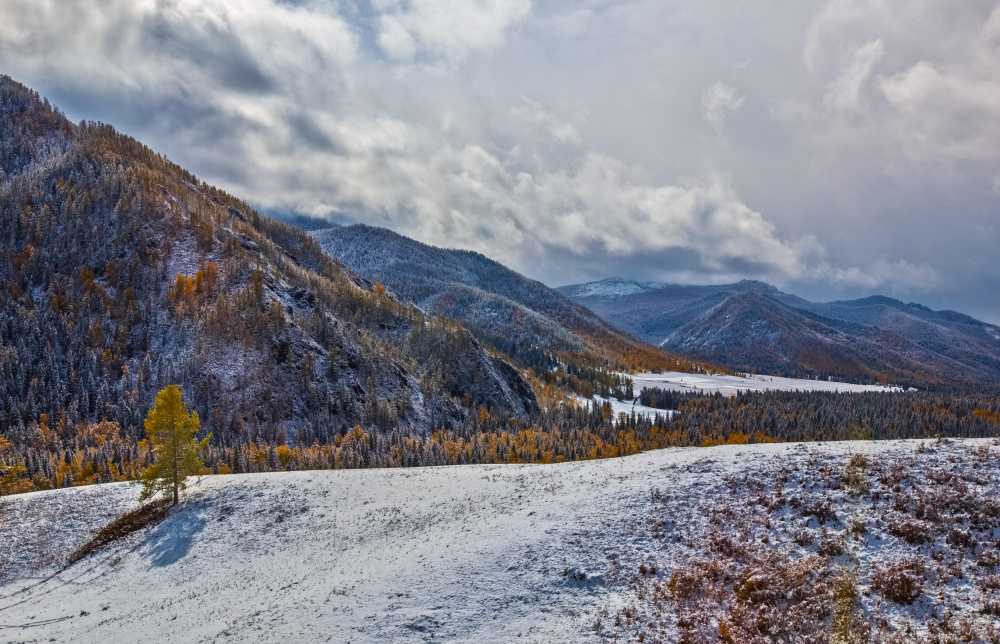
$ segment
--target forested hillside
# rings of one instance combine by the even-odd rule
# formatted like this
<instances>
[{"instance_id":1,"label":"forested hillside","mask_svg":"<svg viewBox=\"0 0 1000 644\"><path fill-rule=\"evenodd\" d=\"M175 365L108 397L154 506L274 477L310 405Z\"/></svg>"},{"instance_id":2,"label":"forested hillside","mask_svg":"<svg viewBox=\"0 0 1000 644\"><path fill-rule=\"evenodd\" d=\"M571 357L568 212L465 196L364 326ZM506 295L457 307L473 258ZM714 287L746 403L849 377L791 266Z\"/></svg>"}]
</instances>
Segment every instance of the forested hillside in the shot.
<instances>
[{"instance_id":1,"label":"forested hillside","mask_svg":"<svg viewBox=\"0 0 1000 644\"><path fill-rule=\"evenodd\" d=\"M21 464L20 488L71 484L74 476L95 480L120 479L139 454L143 418L158 389L177 383L202 419L202 434L212 433L213 448L238 448L242 445L331 444L354 427L392 443L483 413L526 420L537 408L533 391L510 365L486 353L459 323L427 316L357 278L326 256L315 241L299 229L265 218L241 201L210 186L111 126L87 122L75 125L35 93L7 77L0 77L0 433L9 444L2 460Z\"/></svg>"},{"instance_id":2,"label":"forested hillside","mask_svg":"<svg viewBox=\"0 0 1000 644\"><path fill-rule=\"evenodd\" d=\"M1000 328L953 311L935 311L921 305L880 296L818 304L786 293L762 282L746 281L728 285L700 286L647 283L611 279L587 284L561 287L560 292L596 312L611 324L647 342L691 358L716 362L740 371L799 377L832 377L839 380L909 384L920 387L966 383L1000 382Z\"/></svg>"},{"instance_id":3,"label":"forested hillside","mask_svg":"<svg viewBox=\"0 0 1000 644\"><path fill-rule=\"evenodd\" d=\"M541 283L530 279L477 252L436 248L382 228L357 224L315 231L311 233L324 251L366 279L383 284L392 292L422 308L427 313L461 320L479 340L497 349L521 366L543 373L560 363L576 376L569 388L588 397L594 392L623 384L609 382L597 369L663 371L729 371L707 363L689 360L642 343L618 331L591 311Z\"/></svg>"}]
</instances>

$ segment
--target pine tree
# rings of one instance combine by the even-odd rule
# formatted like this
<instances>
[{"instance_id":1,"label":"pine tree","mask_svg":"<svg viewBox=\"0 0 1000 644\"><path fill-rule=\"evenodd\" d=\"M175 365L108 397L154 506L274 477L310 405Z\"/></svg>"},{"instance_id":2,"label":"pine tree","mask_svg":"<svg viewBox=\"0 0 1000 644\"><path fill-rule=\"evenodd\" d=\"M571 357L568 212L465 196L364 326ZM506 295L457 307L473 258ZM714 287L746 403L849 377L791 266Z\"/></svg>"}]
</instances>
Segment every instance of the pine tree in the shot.
<instances>
[{"instance_id":1,"label":"pine tree","mask_svg":"<svg viewBox=\"0 0 1000 644\"><path fill-rule=\"evenodd\" d=\"M178 503L180 490L186 489L186 477L199 474L204 463L197 453L206 450L211 434L198 443L195 437L201 425L197 412L189 413L180 389L172 384L159 392L145 422L145 428L155 461L141 473L140 479L143 487L139 500L145 500L162 491L168 494L172 491L174 506Z\"/></svg>"}]
</instances>

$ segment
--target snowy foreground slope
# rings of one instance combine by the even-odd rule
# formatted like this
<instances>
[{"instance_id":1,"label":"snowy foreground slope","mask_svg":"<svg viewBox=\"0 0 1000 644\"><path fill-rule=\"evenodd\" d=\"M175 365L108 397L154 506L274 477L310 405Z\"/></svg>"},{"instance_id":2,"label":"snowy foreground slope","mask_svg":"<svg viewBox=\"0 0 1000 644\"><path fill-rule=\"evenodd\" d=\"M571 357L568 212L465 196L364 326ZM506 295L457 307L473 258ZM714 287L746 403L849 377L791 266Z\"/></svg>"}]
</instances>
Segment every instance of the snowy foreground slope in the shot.
<instances>
[{"instance_id":1,"label":"snowy foreground slope","mask_svg":"<svg viewBox=\"0 0 1000 644\"><path fill-rule=\"evenodd\" d=\"M59 571L58 563L116 513L135 506L136 489L119 484L29 494L0 500L0 641L335 642L432 641L467 642L575 642L631 635L660 619L651 641L675 639L677 618L668 606L652 606L642 584L668 584L674 571L723 556L697 544L717 531L728 539L761 544L761 536L742 513L761 497L772 537L759 546L779 551L794 538L811 558L833 537L848 543L829 560L858 565L861 603L889 624L901 624L945 602L959 615L973 615L988 600L975 575L994 575L988 548L973 549L957 565L970 567L960 582L935 575L914 605L899 606L870 591L870 570L928 547L954 548L937 537L930 518L919 520L930 541L915 545L891 535L890 513L883 509L870 517L841 481L855 454L863 453L873 482L867 493L879 493L878 471L905 494L925 475L941 485L971 485L961 477L975 475L973 502L996 499L998 446L983 440L939 443L918 441L732 446L663 450L620 459L547 465L470 466L391 470L319 471L206 477L186 495L181 507L161 524ZM764 482L776 479L797 493L774 496ZM864 536L848 526L849 516L868 525ZM640 566L655 561L659 569L639 575ZM812 495L828 504L817 511ZM895 479L896 465L907 469Z\"/></svg>"}]
</instances>

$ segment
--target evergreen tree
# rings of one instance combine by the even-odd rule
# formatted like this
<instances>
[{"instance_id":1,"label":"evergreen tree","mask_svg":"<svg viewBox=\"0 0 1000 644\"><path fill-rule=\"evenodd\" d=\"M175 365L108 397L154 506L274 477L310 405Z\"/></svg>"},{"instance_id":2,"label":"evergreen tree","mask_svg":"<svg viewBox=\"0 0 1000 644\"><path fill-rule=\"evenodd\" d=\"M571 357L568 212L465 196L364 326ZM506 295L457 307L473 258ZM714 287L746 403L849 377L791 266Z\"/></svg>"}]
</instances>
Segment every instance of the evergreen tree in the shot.
<instances>
[{"instance_id":1,"label":"evergreen tree","mask_svg":"<svg viewBox=\"0 0 1000 644\"><path fill-rule=\"evenodd\" d=\"M156 396L154 408L149 411L145 424L148 441L154 457L154 462L142 472L140 479L143 487L139 500L145 500L162 491L168 494L172 491L174 506L178 503L180 490L186 489L186 477L199 474L204 463L197 453L206 450L211 434L198 443L195 437L201 425L197 412L189 413L180 389L174 385L169 385Z\"/></svg>"}]
</instances>

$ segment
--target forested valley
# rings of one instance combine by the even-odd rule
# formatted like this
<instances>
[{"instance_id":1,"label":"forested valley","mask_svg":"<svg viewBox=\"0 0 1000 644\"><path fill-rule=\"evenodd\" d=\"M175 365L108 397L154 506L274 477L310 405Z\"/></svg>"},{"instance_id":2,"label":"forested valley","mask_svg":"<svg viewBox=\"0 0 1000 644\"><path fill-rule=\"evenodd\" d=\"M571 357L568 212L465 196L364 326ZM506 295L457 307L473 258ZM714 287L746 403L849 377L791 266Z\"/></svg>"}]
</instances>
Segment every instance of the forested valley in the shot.
<instances>
[{"instance_id":1,"label":"forested valley","mask_svg":"<svg viewBox=\"0 0 1000 644\"><path fill-rule=\"evenodd\" d=\"M584 344L535 342L531 336L427 314L332 259L303 231L260 215L249 205L213 187L108 125L86 122L75 125L34 92L6 77L0 77L0 494L132 479L151 462L142 423L158 390L175 383L201 419L200 438L212 435L204 455L205 473L486 463L544 463L620 456L663 447L753 442L995 435L1000 409L999 392L871 394L747 394L732 398L633 390L628 370L718 370L625 339L597 354ZM595 395L679 410L656 417L613 413L610 405L585 401Z\"/></svg>"}]
</instances>

